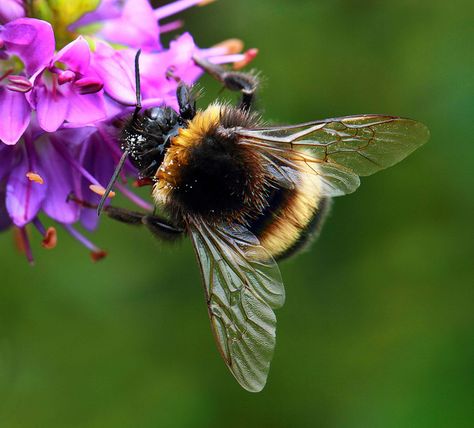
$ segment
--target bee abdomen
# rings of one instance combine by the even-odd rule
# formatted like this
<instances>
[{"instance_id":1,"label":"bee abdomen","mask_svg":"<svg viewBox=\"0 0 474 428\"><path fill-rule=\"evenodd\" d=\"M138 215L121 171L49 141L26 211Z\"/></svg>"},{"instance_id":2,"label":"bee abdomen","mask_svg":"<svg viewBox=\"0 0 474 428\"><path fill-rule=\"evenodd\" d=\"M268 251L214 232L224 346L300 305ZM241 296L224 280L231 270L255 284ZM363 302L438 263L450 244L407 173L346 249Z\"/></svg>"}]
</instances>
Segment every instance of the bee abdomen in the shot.
<instances>
[{"instance_id":1,"label":"bee abdomen","mask_svg":"<svg viewBox=\"0 0 474 428\"><path fill-rule=\"evenodd\" d=\"M269 200L269 204L257 219L250 224L250 229L258 238L262 246L277 260L286 259L307 247L319 234L331 204L331 199L327 197L321 197L309 183L303 182L299 189L292 189L278 188L274 189ZM304 176L305 180L315 180L308 176Z\"/></svg>"}]
</instances>

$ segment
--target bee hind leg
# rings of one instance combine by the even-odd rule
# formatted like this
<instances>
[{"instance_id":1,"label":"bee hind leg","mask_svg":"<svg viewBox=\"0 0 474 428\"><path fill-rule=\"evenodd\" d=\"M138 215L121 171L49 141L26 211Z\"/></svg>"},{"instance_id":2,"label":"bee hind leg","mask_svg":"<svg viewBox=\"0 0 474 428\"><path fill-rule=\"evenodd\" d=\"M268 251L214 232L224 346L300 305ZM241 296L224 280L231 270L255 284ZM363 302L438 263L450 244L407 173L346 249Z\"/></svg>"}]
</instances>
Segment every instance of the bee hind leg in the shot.
<instances>
[{"instance_id":1,"label":"bee hind leg","mask_svg":"<svg viewBox=\"0 0 474 428\"><path fill-rule=\"evenodd\" d=\"M196 56L192 58L196 64L213 77L224 85L228 89L232 91L240 91L242 96L239 106L240 110L249 111L254 100L256 91L259 83L257 77L250 73L246 73L235 71L227 71L224 67L212 63L202 58Z\"/></svg>"},{"instance_id":2,"label":"bee hind leg","mask_svg":"<svg viewBox=\"0 0 474 428\"><path fill-rule=\"evenodd\" d=\"M184 229L171 224L169 221L158 216L129 210L122 208L110 206L107 206L104 211L108 217L126 224L137 225L144 225L156 238L169 241L172 241L178 238L184 233Z\"/></svg>"}]
</instances>

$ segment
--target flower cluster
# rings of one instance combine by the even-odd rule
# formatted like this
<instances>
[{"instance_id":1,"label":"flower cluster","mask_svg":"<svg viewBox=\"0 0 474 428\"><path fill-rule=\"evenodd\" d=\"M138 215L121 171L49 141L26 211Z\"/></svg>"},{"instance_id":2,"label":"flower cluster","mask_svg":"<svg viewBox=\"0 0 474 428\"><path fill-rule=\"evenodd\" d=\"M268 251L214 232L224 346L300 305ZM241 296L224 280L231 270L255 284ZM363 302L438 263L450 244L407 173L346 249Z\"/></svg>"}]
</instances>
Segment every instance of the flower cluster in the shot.
<instances>
[{"instance_id":1,"label":"flower cluster","mask_svg":"<svg viewBox=\"0 0 474 428\"><path fill-rule=\"evenodd\" d=\"M210 0L178 0L155 9L145 0L82 0L73 12L69 6L65 13L72 21L58 14L60 0L41 0L34 2L15 0L2 0L0 7L0 155L0 230L15 227L28 259L33 261L28 234L29 229L35 229L42 235L44 248L53 248L56 244L57 236L55 227L45 227L39 217L53 220L88 248L96 261L106 255L79 231L78 225L90 231L97 227L96 211L83 207L97 203L121 155L116 138L116 119L130 112L136 102L134 68L134 58L138 49L142 50L140 64L142 105L146 107L165 104L175 108L177 79L169 79L169 72L188 84L193 84L202 73L192 59L197 55L216 63L246 64L255 52L240 53L243 45L237 40L231 40L207 49L198 48L189 33L181 34L166 47L161 44L160 34L179 29L182 21L162 21L185 9ZM116 188L143 209L148 210L152 207L126 186L126 175L135 173L129 164Z\"/></svg>"}]
</instances>

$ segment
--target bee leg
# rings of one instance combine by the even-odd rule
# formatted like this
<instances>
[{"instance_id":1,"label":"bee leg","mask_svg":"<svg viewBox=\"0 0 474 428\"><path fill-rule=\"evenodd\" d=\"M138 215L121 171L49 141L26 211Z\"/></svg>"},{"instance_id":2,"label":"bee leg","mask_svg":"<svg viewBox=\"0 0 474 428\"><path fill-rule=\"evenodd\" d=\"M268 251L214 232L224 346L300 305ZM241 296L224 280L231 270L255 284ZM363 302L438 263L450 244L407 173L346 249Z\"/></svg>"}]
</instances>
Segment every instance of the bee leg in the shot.
<instances>
[{"instance_id":1,"label":"bee leg","mask_svg":"<svg viewBox=\"0 0 474 428\"><path fill-rule=\"evenodd\" d=\"M169 241L173 241L177 239L183 235L185 229L174 226L165 220L157 216L153 215L144 215L141 220L142 222L147 228L156 238Z\"/></svg>"},{"instance_id":2,"label":"bee leg","mask_svg":"<svg viewBox=\"0 0 474 428\"><path fill-rule=\"evenodd\" d=\"M189 120L193 119L196 113L196 101L192 91L191 87L182 82L180 82L177 88L177 99L179 107L179 113L181 118L185 120Z\"/></svg>"},{"instance_id":3,"label":"bee leg","mask_svg":"<svg viewBox=\"0 0 474 428\"><path fill-rule=\"evenodd\" d=\"M239 105L239 109L246 111L250 110L253 102L258 85L258 78L250 73L246 73L234 71L229 71L221 66L211 63L205 59L194 56L193 59L196 64L213 77L220 82L223 83L226 88L232 91L241 91L242 97Z\"/></svg>"},{"instance_id":4,"label":"bee leg","mask_svg":"<svg viewBox=\"0 0 474 428\"><path fill-rule=\"evenodd\" d=\"M184 229L175 226L169 223L169 221L155 215L144 214L140 212L133 211L122 208L110 206L104 207L104 212L111 218L120 222L133 225L144 225L156 238L171 241L180 237L184 231Z\"/></svg>"},{"instance_id":5,"label":"bee leg","mask_svg":"<svg viewBox=\"0 0 474 428\"><path fill-rule=\"evenodd\" d=\"M184 233L184 229L178 226L173 225L167 220L155 215L147 214L109 205L103 208L103 212L112 219L126 224L135 225L144 225L153 235L159 239L174 240L180 237ZM71 193L67 198L67 201L73 202L84 208L97 209L97 205L88 202L80 199Z\"/></svg>"},{"instance_id":6,"label":"bee leg","mask_svg":"<svg viewBox=\"0 0 474 428\"><path fill-rule=\"evenodd\" d=\"M103 211L110 218L123 223L134 225L142 225L142 219L145 214L138 212L133 211L122 208L110 206L106 206Z\"/></svg>"}]
</instances>

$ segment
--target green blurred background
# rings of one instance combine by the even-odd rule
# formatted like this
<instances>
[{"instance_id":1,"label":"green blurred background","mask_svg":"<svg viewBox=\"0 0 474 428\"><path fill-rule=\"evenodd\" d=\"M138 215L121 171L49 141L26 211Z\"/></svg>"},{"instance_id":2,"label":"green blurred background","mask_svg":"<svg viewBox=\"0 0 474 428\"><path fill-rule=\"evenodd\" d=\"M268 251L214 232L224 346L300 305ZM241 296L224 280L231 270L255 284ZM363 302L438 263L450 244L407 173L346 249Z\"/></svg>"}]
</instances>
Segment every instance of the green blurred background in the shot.
<instances>
[{"instance_id":1,"label":"green blurred background","mask_svg":"<svg viewBox=\"0 0 474 428\"><path fill-rule=\"evenodd\" d=\"M356 113L388 113L416 118L431 127L431 141L398 166L363 180L361 188L353 195L337 200L319 242L308 252L281 265L287 291L287 304L277 313L279 324L277 347L266 389L260 394L247 393L238 386L221 361L211 336L197 268L189 241L170 247L154 241L146 232L105 220L93 239L111 252L107 260L92 265L86 252L61 230L59 248L47 253L35 242L36 266L31 269L13 247L11 233L1 234L0 341L0 427L385 427L474 427L473 260L473 165L474 152L473 1L344 1L222 0L207 7L188 11L184 16L188 28L202 47L230 37L241 37L248 46L261 48L254 65L265 76L260 101L266 119L289 123ZM200 82L208 90L203 103L215 98L220 88L207 77Z\"/></svg>"}]
</instances>

